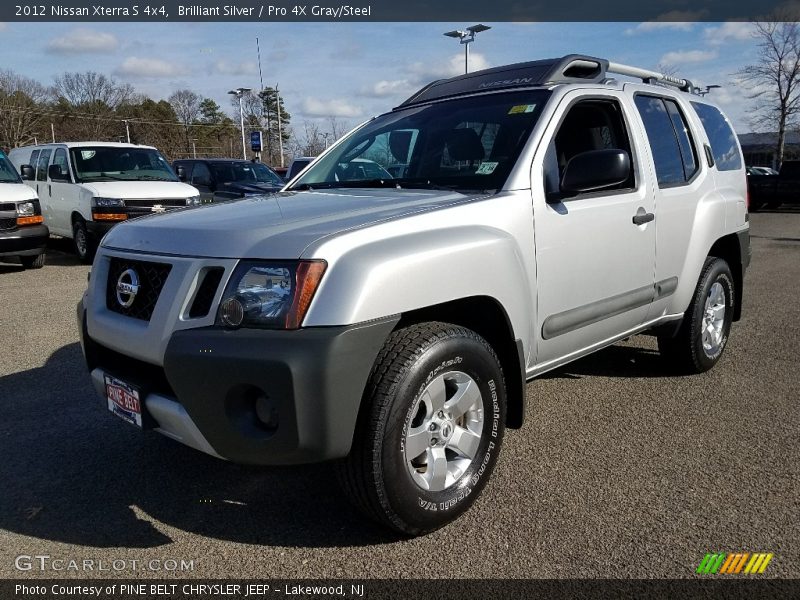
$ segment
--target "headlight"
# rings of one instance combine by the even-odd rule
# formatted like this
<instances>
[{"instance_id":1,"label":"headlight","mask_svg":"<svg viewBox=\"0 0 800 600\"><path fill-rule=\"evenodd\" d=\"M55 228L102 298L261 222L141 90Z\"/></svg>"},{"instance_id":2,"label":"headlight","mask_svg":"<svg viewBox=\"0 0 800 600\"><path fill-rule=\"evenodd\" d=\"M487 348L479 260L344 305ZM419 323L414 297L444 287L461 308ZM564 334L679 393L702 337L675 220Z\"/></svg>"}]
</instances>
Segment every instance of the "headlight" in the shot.
<instances>
[{"instance_id":1,"label":"headlight","mask_svg":"<svg viewBox=\"0 0 800 600\"><path fill-rule=\"evenodd\" d=\"M186 199L186 205L189 206L197 206L201 204L201 199L199 195L195 196L193 196Z\"/></svg>"},{"instance_id":2,"label":"headlight","mask_svg":"<svg viewBox=\"0 0 800 600\"><path fill-rule=\"evenodd\" d=\"M17 215L21 217L31 216L35 216L35 207L34 203L29 201L30 202L23 202L17 205Z\"/></svg>"},{"instance_id":3,"label":"headlight","mask_svg":"<svg viewBox=\"0 0 800 600\"><path fill-rule=\"evenodd\" d=\"M218 313L217 323L229 328L250 327L258 328L291 329L299 328L327 266L324 261L300 261L294 262L249 261L240 263L234 271L222 297Z\"/></svg>"},{"instance_id":4,"label":"headlight","mask_svg":"<svg viewBox=\"0 0 800 600\"><path fill-rule=\"evenodd\" d=\"M97 207L124 207L125 203L123 199L113 198L96 197L92 199L92 206Z\"/></svg>"}]
</instances>

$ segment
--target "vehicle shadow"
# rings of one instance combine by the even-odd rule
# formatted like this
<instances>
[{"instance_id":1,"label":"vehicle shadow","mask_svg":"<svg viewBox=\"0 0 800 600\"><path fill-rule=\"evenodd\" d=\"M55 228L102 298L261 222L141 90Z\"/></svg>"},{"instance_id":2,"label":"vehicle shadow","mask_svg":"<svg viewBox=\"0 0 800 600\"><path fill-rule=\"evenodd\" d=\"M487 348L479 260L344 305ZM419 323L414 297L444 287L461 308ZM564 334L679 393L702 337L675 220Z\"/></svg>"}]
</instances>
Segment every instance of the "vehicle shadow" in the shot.
<instances>
[{"instance_id":1,"label":"vehicle shadow","mask_svg":"<svg viewBox=\"0 0 800 600\"><path fill-rule=\"evenodd\" d=\"M4 489L0 497L0 529L47 540L98 547L150 548L170 543L175 529L209 537L249 544L310 547L336 547L387 543L395 540L351 508L339 491L330 465L272 468L240 466L212 458L151 432L144 433L112 416L96 395L85 370L79 344L73 342L52 354L42 368L0 376L0 476Z\"/></svg>"},{"instance_id":2,"label":"vehicle shadow","mask_svg":"<svg viewBox=\"0 0 800 600\"><path fill-rule=\"evenodd\" d=\"M646 378L675 377L675 372L661 357L657 350L635 346L613 345L540 376L543 379L578 379L589 376L620 378Z\"/></svg>"}]
</instances>

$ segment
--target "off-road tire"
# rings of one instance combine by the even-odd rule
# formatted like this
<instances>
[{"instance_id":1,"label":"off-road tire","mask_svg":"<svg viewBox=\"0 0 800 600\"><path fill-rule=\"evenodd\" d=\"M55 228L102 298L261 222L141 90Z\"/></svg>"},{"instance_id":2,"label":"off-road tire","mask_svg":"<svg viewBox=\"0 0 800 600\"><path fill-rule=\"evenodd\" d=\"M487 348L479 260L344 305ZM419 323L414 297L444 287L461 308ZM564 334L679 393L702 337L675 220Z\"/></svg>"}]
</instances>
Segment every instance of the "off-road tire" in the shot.
<instances>
[{"instance_id":1,"label":"off-road tire","mask_svg":"<svg viewBox=\"0 0 800 600\"><path fill-rule=\"evenodd\" d=\"M500 362L490 345L478 334L462 327L438 322L411 325L393 332L378 355L366 388L350 455L337 465L340 483L353 504L370 518L398 533L410 536L425 534L448 524L467 510L484 488L498 458L505 429L506 407L506 389ZM413 468L406 455L406 445L413 430L415 418L414 410L422 407L423 394L442 377L445 382L465 375L476 385L481 397L472 405L483 407L480 440L471 462L449 486L439 492L421 488L411 472Z\"/></svg>"}]
</instances>

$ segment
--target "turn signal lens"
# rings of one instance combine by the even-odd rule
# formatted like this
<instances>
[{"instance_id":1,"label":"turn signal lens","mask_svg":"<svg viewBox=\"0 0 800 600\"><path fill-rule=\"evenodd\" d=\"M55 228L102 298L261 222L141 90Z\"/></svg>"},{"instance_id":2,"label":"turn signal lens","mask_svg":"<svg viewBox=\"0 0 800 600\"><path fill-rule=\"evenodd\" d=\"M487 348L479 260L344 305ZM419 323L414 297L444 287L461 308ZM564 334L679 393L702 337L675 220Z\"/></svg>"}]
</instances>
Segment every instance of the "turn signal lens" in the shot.
<instances>
[{"instance_id":1,"label":"turn signal lens","mask_svg":"<svg viewBox=\"0 0 800 600\"><path fill-rule=\"evenodd\" d=\"M127 214L121 213L94 213L93 211L92 216L93 220L98 221L123 221L127 219Z\"/></svg>"},{"instance_id":2,"label":"turn signal lens","mask_svg":"<svg viewBox=\"0 0 800 600\"><path fill-rule=\"evenodd\" d=\"M313 262L300 262L297 268L296 275L296 290L292 304L286 316L285 327L288 329L294 329L299 328L309 307L317 288L326 269L327 263L320 261Z\"/></svg>"},{"instance_id":3,"label":"turn signal lens","mask_svg":"<svg viewBox=\"0 0 800 600\"><path fill-rule=\"evenodd\" d=\"M39 224L43 223L43 217L40 215L35 215L33 216L27 216L17 217L16 222L17 220L17 226L23 226Z\"/></svg>"}]
</instances>

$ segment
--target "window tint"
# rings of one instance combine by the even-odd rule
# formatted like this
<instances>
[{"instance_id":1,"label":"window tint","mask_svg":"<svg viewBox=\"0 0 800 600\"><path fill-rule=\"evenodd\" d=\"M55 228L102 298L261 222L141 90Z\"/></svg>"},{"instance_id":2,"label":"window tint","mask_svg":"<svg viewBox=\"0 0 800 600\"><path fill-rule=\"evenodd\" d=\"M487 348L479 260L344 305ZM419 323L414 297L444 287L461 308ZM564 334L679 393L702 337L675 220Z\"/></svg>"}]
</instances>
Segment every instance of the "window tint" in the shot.
<instances>
[{"instance_id":1,"label":"window tint","mask_svg":"<svg viewBox=\"0 0 800 600\"><path fill-rule=\"evenodd\" d=\"M68 174L69 172L66 150L62 148L58 148L55 153L52 164L60 166L62 174Z\"/></svg>"},{"instance_id":2,"label":"window tint","mask_svg":"<svg viewBox=\"0 0 800 600\"><path fill-rule=\"evenodd\" d=\"M671 119L675 132L679 146L684 170L684 178L688 181L698 169L696 155L687 123L676 102L664 98L664 102Z\"/></svg>"},{"instance_id":3,"label":"window tint","mask_svg":"<svg viewBox=\"0 0 800 600\"><path fill-rule=\"evenodd\" d=\"M578 103L570 108L545 156L545 191L550 194L560 192L560 183L567 165L572 158L581 153L595 150L612 149L624 150L631 157L630 143L621 110L617 102L604 100L586 100ZM606 190L634 188L633 167L629 179L623 183L605 188Z\"/></svg>"},{"instance_id":4,"label":"window tint","mask_svg":"<svg viewBox=\"0 0 800 600\"><path fill-rule=\"evenodd\" d=\"M742 168L742 161L734 133L727 120L718 109L713 106L696 102L691 103L699 116L710 142L713 155L717 169L721 171L730 170L737 170Z\"/></svg>"},{"instance_id":5,"label":"window tint","mask_svg":"<svg viewBox=\"0 0 800 600\"><path fill-rule=\"evenodd\" d=\"M195 165L192 171L191 179L192 183L203 185L209 185L211 181L211 172L208 166L204 163L198 161Z\"/></svg>"},{"instance_id":6,"label":"window tint","mask_svg":"<svg viewBox=\"0 0 800 600\"><path fill-rule=\"evenodd\" d=\"M32 153L28 164L35 170L37 166L38 159L40 152L40 150L34 150Z\"/></svg>"},{"instance_id":7,"label":"window tint","mask_svg":"<svg viewBox=\"0 0 800 600\"><path fill-rule=\"evenodd\" d=\"M37 181L46 181L47 177L47 168L49 163L49 159L52 152L49 148L44 150L42 150L38 160L37 167L37 175L36 177Z\"/></svg>"},{"instance_id":8,"label":"window tint","mask_svg":"<svg viewBox=\"0 0 800 600\"><path fill-rule=\"evenodd\" d=\"M641 95L635 95L635 101L645 127L655 166L658 185L662 187L684 183L690 179L697 169L696 160L685 122L674 102L663 98Z\"/></svg>"}]
</instances>

